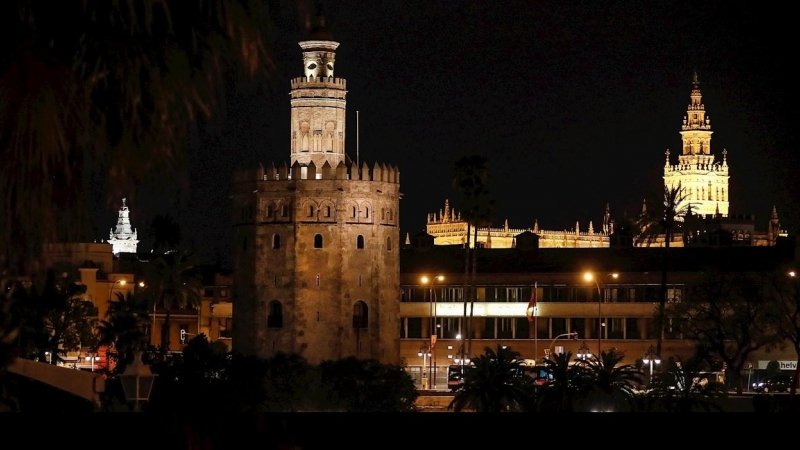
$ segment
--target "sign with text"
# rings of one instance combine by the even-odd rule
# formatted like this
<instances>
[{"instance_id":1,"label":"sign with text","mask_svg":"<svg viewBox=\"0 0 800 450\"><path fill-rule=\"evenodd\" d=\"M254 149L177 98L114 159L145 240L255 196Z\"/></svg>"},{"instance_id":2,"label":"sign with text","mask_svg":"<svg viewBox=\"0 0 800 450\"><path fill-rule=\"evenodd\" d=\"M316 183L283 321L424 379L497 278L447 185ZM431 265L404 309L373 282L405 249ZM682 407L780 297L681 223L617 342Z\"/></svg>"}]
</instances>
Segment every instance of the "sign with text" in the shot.
<instances>
[{"instance_id":1,"label":"sign with text","mask_svg":"<svg viewBox=\"0 0 800 450\"><path fill-rule=\"evenodd\" d=\"M797 366L797 361L778 361L781 370L796 370ZM766 360L758 360L758 370L765 370L770 361Z\"/></svg>"}]
</instances>

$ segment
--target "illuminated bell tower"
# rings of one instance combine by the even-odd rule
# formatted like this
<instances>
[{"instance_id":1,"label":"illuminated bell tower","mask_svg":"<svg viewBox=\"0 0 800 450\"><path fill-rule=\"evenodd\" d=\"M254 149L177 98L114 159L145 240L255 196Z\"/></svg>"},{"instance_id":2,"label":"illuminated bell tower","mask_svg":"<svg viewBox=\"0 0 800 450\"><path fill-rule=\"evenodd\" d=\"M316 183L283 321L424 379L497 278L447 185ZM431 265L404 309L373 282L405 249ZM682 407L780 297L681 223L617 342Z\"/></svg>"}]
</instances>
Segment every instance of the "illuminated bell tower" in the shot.
<instances>
[{"instance_id":1,"label":"illuminated bell tower","mask_svg":"<svg viewBox=\"0 0 800 450\"><path fill-rule=\"evenodd\" d=\"M686 202L691 203L692 211L705 217L709 215L728 215L729 205L728 190L729 178L727 160L727 151L723 149L721 161L716 161L711 148L711 126L702 99L696 71L693 76L693 89L691 93L691 100L680 132L682 139L682 153L678 156L678 165L670 165L670 151L666 150L666 160L664 170L664 183L667 188L674 188L680 183Z\"/></svg>"},{"instance_id":2,"label":"illuminated bell tower","mask_svg":"<svg viewBox=\"0 0 800 450\"><path fill-rule=\"evenodd\" d=\"M114 255L121 253L136 253L138 241L137 231L131 227L129 216L129 210L126 204L126 199L122 198L122 206L119 211L116 228L111 230L108 243L112 245Z\"/></svg>"}]
</instances>

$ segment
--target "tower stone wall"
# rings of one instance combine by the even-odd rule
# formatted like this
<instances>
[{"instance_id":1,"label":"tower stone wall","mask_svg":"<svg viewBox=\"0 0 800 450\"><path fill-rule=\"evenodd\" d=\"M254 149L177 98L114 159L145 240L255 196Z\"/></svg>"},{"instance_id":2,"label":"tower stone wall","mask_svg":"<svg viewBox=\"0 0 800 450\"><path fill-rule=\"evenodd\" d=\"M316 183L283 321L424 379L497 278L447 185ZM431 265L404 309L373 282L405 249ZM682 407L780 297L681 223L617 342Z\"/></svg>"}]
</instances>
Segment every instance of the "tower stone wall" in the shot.
<instances>
[{"instance_id":1,"label":"tower stone wall","mask_svg":"<svg viewBox=\"0 0 800 450\"><path fill-rule=\"evenodd\" d=\"M231 200L234 231L233 255L235 284L233 344L241 353L269 358L280 352L301 354L311 364L353 356L398 364L400 356L399 302L399 252L401 245L399 233L399 171L396 167L380 163L355 165L344 152L345 80L333 77L334 51L339 43L326 40L301 41L305 76L291 81L291 127L290 162L237 172L234 177Z\"/></svg>"}]
</instances>

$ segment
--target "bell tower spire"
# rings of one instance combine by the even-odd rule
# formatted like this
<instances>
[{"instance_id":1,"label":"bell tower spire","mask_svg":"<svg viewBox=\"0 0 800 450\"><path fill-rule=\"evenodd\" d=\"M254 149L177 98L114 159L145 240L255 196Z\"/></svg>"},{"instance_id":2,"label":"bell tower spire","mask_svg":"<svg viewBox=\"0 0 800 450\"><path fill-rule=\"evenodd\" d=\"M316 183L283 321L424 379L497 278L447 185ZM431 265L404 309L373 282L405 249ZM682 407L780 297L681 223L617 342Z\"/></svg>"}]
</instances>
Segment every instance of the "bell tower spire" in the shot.
<instances>
[{"instance_id":1,"label":"bell tower spire","mask_svg":"<svg viewBox=\"0 0 800 450\"><path fill-rule=\"evenodd\" d=\"M682 140L682 151L678 158L678 165L671 165L669 151L666 152L666 163L664 169L664 183L667 188L673 188L680 184L684 190L683 195L700 216L721 214L727 217L729 205L728 190L729 178L727 160L727 151L723 151L723 161L716 161L711 148L711 138L712 134L710 117L706 113L702 98L698 76L695 70L692 81L693 87L691 93L687 113L684 117L680 133Z\"/></svg>"}]
</instances>

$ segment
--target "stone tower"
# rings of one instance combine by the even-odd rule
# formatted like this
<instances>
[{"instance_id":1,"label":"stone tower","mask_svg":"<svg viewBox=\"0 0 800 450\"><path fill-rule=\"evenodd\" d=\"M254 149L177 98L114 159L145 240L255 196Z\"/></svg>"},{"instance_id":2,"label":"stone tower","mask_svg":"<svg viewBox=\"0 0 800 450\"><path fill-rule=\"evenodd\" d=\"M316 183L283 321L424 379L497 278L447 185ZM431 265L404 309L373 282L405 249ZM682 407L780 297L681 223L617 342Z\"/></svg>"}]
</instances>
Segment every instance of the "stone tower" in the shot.
<instances>
[{"instance_id":1,"label":"stone tower","mask_svg":"<svg viewBox=\"0 0 800 450\"><path fill-rule=\"evenodd\" d=\"M122 206L118 214L118 220L115 229L111 229L108 243L112 245L112 250L114 255L121 253L136 253L139 240L136 229L132 229L129 217L129 210L126 204L126 199L122 198Z\"/></svg>"},{"instance_id":2,"label":"stone tower","mask_svg":"<svg viewBox=\"0 0 800 450\"><path fill-rule=\"evenodd\" d=\"M340 44L330 38L323 23L299 44L303 52L303 76L291 80L291 126L290 163L260 165L252 170L236 171L232 191L234 238L233 265L234 273L233 344L238 352L268 358L278 352L302 354L311 364L353 356L398 364L400 352L399 307L400 296L399 283L399 170L395 167L379 163L356 165L345 153L345 79L334 77L335 51Z\"/></svg>"},{"instance_id":3,"label":"stone tower","mask_svg":"<svg viewBox=\"0 0 800 450\"><path fill-rule=\"evenodd\" d=\"M727 151L723 149L721 161L715 161L715 156L711 149L711 130L710 119L706 115L696 71L693 76L693 89L691 93L690 102L680 133L682 138L682 152L679 156L677 165L670 164L670 153L667 149L663 180L666 187L672 188L680 184L687 202L691 203L692 211L705 217L716 215L728 216L729 212L729 178L727 160Z\"/></svg>"}]
</instances>

